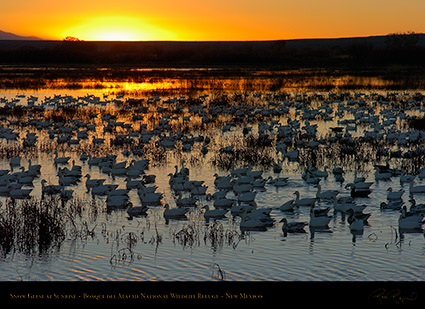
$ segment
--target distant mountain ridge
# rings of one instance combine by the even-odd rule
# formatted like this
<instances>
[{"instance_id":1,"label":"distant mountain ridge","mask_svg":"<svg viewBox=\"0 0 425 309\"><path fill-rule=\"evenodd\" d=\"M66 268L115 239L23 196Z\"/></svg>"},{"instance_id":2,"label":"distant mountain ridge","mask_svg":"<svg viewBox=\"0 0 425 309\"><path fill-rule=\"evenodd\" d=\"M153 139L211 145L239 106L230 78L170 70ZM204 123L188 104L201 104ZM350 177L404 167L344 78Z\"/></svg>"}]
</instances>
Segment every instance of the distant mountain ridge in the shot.
<instances>
[{"instance_id":1,"label":"distant mountain ridge","mask_svg":"<svg viewBox=\"0 0 425 309\"><path fill-rule=\"evenodd\" d=\"M343 46L351 44L357 44L368 43L373 44L377 47L383 46L388 35L363 36L332 38L306 38L281 40L286 42L286 46L294 48L303 48L307 47L314 48L320 48L338 45ZM128 41L130 42L123 41L118 43L132 43L132 44L153 42L157 43L185 44L189 44L198 43L203 44L220 43L218 44L234 43L238 44L246 42L255 43L253 42L261 43L277 41L278 40L273 40L233 41L163 41L159 40L157 41L147 41L149 42L141 41ZM49 42L54 44L62 41L56 40L47 40L34 36L22 36L12 33L0 30L0 40L5 41L43 41L47 43ZM418 45L425 46L425 33L417 33L419 40ZM93 42L102 44L109 42L94 41Z\"/></svg>"},{"instance_id":2,"label":"distant mountain ridge","mask_svg":"<svg viewBox=\"0 0 425 309\"><path fill-rule=\"evenodd\" d=\"M41 40L43 39L33 36L23 36L17 35L13 33L2 31L0 29L0 40Z\"/></svg>"}]
</instances>

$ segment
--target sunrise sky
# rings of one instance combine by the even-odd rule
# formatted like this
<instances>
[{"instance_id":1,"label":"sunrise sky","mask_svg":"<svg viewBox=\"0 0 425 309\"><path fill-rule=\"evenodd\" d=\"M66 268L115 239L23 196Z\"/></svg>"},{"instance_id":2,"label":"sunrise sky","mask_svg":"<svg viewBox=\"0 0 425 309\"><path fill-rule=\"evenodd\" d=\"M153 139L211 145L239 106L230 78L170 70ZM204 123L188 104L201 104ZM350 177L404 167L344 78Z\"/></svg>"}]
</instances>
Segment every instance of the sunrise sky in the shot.
<instances>
[{"instance_id":1,"label":"sunrise sky","mask_svg":"<svg viewBox=\"0 0 425 309\"><path fill-rule=\"evenodd\" d=\"M74 36L84 40L182 40L199 41L222 40L264 40L310 38L329 38L358 36L385 35L390 33L412 31L419 33L425 32L425 0L419 0L242 0L213 0L209 1L195 0L114 0L77 0L69 1L45 0L0 0L0 30L26 36L32 35L45 39L61 40L67 36Z\"/></svg>"}]
</instances>

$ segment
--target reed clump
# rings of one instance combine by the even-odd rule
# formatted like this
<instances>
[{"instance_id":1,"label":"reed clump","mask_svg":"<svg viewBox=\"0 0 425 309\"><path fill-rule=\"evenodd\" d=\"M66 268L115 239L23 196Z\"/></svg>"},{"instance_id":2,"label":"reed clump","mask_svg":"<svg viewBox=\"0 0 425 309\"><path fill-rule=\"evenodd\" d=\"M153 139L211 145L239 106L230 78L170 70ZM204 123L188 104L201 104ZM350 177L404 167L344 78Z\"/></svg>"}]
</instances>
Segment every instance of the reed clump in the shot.
<instances>
[{"instance_id":1,"label":"reed clump","mask_svg":"<svg viewBox=\"0 0 425 309\"><path fill-rule=\"evenodd\" d=\"M59 199L54 198L41 200L34 199L18 201L10 199L0 205L0 251L3 256L15 251L30 255L46 253L50 249L59 248L65 239L64 210L60 205Z\"/></svg>"},{"instance_id":2,"label":"reed clump","mask_svg":"<svg viewBox=\"0 0 425 309\"><path fill-rule=\"evenodd\" d=\"M240 138L234 141L230 147L223 147L218 151L215 154L212 158L211 163L221 169L228 170L237 166L259 166L264 168L268 168L272 166L275 160L275 156L273 148L275 141L268 136L251 134L245 138Z\"/></svg>"}]
</instances>

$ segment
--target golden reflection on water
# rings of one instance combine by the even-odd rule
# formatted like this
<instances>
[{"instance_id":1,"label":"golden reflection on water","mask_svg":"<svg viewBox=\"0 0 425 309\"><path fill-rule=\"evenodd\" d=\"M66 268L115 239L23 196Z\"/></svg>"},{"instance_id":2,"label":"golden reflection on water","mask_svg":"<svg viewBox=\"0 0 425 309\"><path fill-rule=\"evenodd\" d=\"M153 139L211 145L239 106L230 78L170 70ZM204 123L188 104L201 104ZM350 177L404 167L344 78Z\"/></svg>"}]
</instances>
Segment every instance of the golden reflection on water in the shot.
<instances>
[{"instance_id":1,"label":"golden reflection on water","mask_svg":"<svg viewBox=\"0 0 425 309\"><path fill-rule=\"evenodd\" d=\"M52 117L62 117L63 122L68 122L74 118L88 123L97 125L95 131L90 133L91 137L101 138L102 137L106 138L105 147L90 144L90 139L81 142L80 146L58 145L51 141L47 141L50 148L44 149L46 153L53 150L59 150L65 152L73 152L74 157L83 150L92 149L103 153L113 153L119 150L109 148L109 139L113 138L114 134L127 133L127 131L120 127L116 128L116 131L110 133L102 131L105 125L101 117L106 113L117 116L116 122L122 121L126 123L130 123L134 126L129 131L137 131L142 132L142 125L146 124L147 130L152 130L155 126L159 125L159 121L167 114L173 115L173 109L179 107L179 101L172 104L163 102L162 98L158 101L149 101L145 98L140 105L128 110L125 109L126 105L120 103L114 104L114 97L108 98L108 92L118 90L132 92L147 92L148 90L171 89L178 91L178 86L185 87L184 89L214 89L214 88L227 90L238 89L238 91L244 89L255 88L257 92L268 91L273 86L280 91L289 85L301 85L301 83L290 84L290 82L286 83L283 79L271 79L263 77L259 78L230 78L218 80L176 80L170 79L168 83L161 79L152 80L145 82L146 89L139 88L144 83L128 82L97 82L104 91L105 96L99 95L99 99L105 102L110 102L105 106L97 106L94 104L86 106L84 110L63 109L59 110L51 109L44 111L43 116L35 115L49 120ZM175 260L175 256L169 255L173 257L171 263L157 262L156 257L147 263L150 256L143 256L143 263L139 262L142 267L148 264L146 268L152 270L152 274L150 276L148 270L142 270L134 266L126 260L125 261L111 260L108 257L108 246L104 246L104 254L100 255L96 252L91 256L92 252L84 256L82 260L99 258L100 261L105 260L105 265L109 268L111 261L116 264L112 266L126 266L122 269L131 265L128 269L131 273L132 280L135 280L134 271L142 278L149 276L151 280L160 279L164 277L160 274L171 273L176 265L180 263L184 265L187 262L192 262L192 259L185 259L183 258ZM317 92L311 93L302 93L288 97L288 100L295 102L290 108L289 114L278 117L282 124L287 124L289 119L296 119L301 120L304 112L307 112L311 109L318 109L323 106L335 111L337 110L340 104L339 102L331 103L327 103L318 96L322 94ZM215 120L215 123L208 125L202 133L210 133L211 136L221 136L216 142L214 151L230 144L237 145L237 139L232 135L222 136L219 131L213 131L214 127L219 128L225 121L230 119L234 115L218 115ZM108 273L101 275L98 270L89 269L75 265L74 264L72 268L67 268L67 272L72 272L72 276L81 280L100 280L104 279L121 280L125 280L129 278L127 274L121 277L122 274L118 273L116 278L109 278ZM330 127L338 126L338 120L344 120L353 116L351 111L346 113L331 120L313 119L310 124L318 124L318 137L326 138ZM248 97L244 97L241 101L238 96L232 96L225 108L230 108L235 104L242 102L249 106L255 106L256 104L267 107L270 103L271 98L264 94L257 100L253 93ZM337 79L328 79L326 78L309 81L312 84L318 84L325 85L328 83L335 85L356 84L361 84L364 80L355 78L348 76L343 76ZM185 115L189 115L190 104L186 101L185 112L174 115L178 118L171 120L173 132L182 131L185 125L182 118ZM381 105L378 101L372 94L368 94L367 102L377 115L384 109L393 107L393 105ZM170 166L157 167L164 169L159 172L149 171L160 176L163 174L166 186L160 190L169 194L168 180L165 176L166 172L172 170L172 166L177 159L177 156ZM197 267L197 272L201 271L201 278L209 278L210 272L210 265L200 263ZM135 122L132 118L133 114L137 114L134 110L141 107L146 107L148 112L139 114L144 116L139 120ZM212 96L202 103L206 110L216 102L220 103L217 96ZM304 237L296 243L289 242L288 248L291 252L296 251L302 241L309 239ZM195 113L193 113L190 123L185 126L190 125L199 126L201 122L201 118ZM206 179L207 175L213 175L213 168L207 164L197 164L205 167L206 173L202 173L202 179ZM237 278L241 270L237 269L234 273L228 264L226 268L226 274L230 277ZM332 167L331 160L325 156L327 152L323 152L323 157L317 158ZM279 201L271 201L265 197L263 201L267 201L268 207L274 202L276 207L283 195L280 190L279 195ZM277 250L281 249L279 242L268 241L266 238L265 243L268 246L276 246ZM376 85L385 85L384 81L371 78L367 81ZM189 158L196 158L203 160L199 153L189 153L184 157ZM253 268L252 276L259 278L263 278L260 272L257 273L254 266L247 264ZM18 144L18 142L6 143L8 142L1 142L5 149L10 149L12 144ZM14 129L19 130L21 136L25 135L27 127L17 127ZM40 131L40 143L47 138L47 132ZM255 254L261 257L262 252L268 252L263 248L259 247ZM359 126L355 135L363 135L364 127ZM248 249L243 248L249 256L248 263L252 255L247 253L251 252L254 253L250 246ZM287 168L296 174L298 168L291 165ZM357 162L344 162L348 170L350 164L355 165ZM73 263L78 263L81 258L69 259ZM378 217L376 204L373 206L375 210L374 217ZM138 247L145 245L144 250L149 244L140 242ZM97 113L95 118L90 118L90 113ZM414 110L405 112L414 114L419 111ZM195 167L191 172L191 178L196 172ZM342 267L346 264L343 260L338 265ZM348 105L348 100L342 102L343 106ZM87 84L88 88L93 86L92 81ZM55 175L52 180L57 178L53 169L51 175ZM239 134L239 144L243 140ZM329 185L337 185L329 180ZM40 186L38 182L36 190L40 190ZM94 174L96 171L91 170L94 176L102 174ZM339 159L335 157L335 162L340 162ZM213 188L212 181L209 181L211 188ZM47 160L39 159L43 162L50 162ZM25 149L21 149L20 153L24 153ZM270 189L267 194L274 193ZM165 227L159 231L167 231ZM295 113L298 111L304 111L300 114ZM354 99L354 93L349 97ZM311 247L311 256L313 253L313 247ZM304 256L300 253L297 258ZM188 132L195 132L189 128ZM255 235L259 239L262 235ZM125 103L125 98L120 99ZM279 97L276 101L282 101ZM198 162L210 162L206 160ZM124 220L122 224L128 224ZM319 233L319 241L322 240ZM46 168L43 173L47 174ZM238 254L244 251L237 251ZM267 262L269 262L267 255L266 257ZM27 115L21 119L26 119ZM180 150L175 152L180 154ZM367 166L368 170L372 167ZM309 84L303 84L304 87ZM391 221L385 221L385 224ZM164 244L162 248L167 247ZM192 161L188 160L189 164ZM277 216L281 215L278 212ZM337 229L340 226L336 225ZM316 246L315 250L319 249ZM335 269L329 268L333 271Z\"/></svg>"},{"instance_id":2,"label":"golden reflection on water","mask_svg":"<svg viewBox=\"0 0 425 309\"><path fill-rule=\"evenodd\" d=\"M122 72L117 77L108 69L103 69L99 75L94 75L90 78L74 76L53 78L29 77L0 78L0 83L7 85L3 88L32 89L102 90L105 94L130 95L136 96L147 95L172 95L220 92L252 92L287 91L330 90L359 89L398 89L404 81L387 79L377 76L356 75L335 73L327 73L304 70L275 71L251 71L238 74L221 73L217 70L189 69L185 70L173 69L131 69L126 73Z\"/></svg>"}]
</instances>

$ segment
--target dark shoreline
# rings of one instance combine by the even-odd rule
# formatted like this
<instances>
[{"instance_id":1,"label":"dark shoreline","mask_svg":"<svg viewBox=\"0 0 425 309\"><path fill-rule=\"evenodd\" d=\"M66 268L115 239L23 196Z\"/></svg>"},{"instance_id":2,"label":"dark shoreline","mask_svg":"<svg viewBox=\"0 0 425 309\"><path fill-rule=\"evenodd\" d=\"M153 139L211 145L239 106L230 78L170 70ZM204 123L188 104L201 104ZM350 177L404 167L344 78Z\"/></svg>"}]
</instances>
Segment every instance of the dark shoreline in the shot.
<instances>
[{"instance_id":1,"label":"dark shoreline","mask_svg":"<svg viewBox=\"0 0 425 309\"><path fill-rule=\"evenodd\" d=\"M43 67L55 66L78 67L117 67L126 68L130 67L159 68L188 68L223 67L252 69L264 68L268 70L287 70L304 68L329 69L340 69L354 71L360 71L371 68L376 70L398 65L425 68L425 34L401 34L395 35L330 39L314 39L259 41L155 41L133 42L63 41L36 41L0 40L0 65L37 65Z\"/></svg>"}]
</instances>

